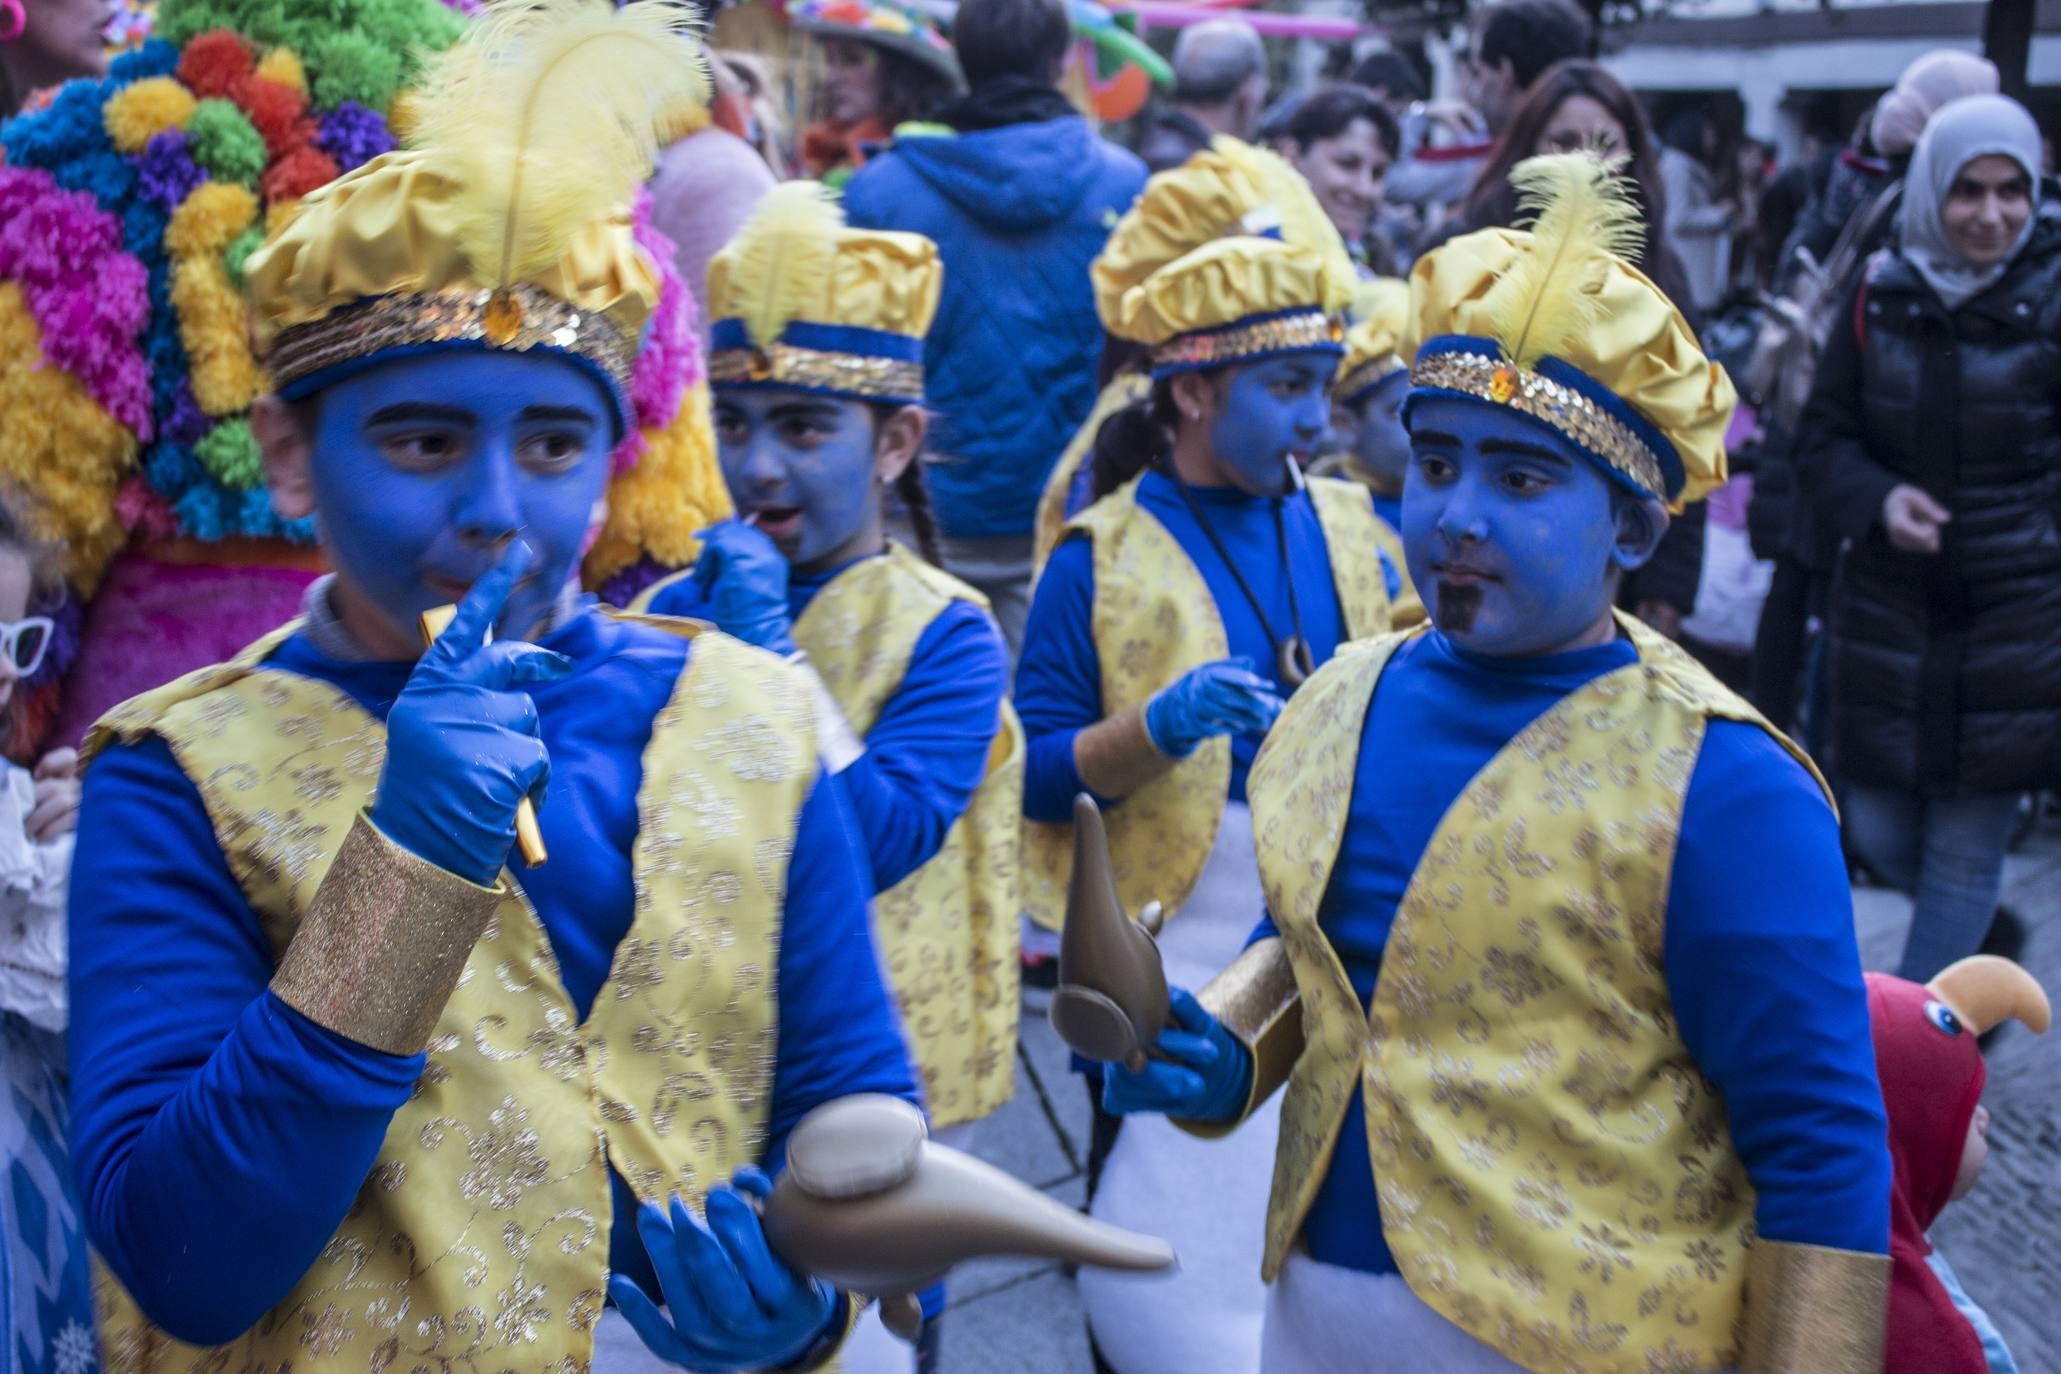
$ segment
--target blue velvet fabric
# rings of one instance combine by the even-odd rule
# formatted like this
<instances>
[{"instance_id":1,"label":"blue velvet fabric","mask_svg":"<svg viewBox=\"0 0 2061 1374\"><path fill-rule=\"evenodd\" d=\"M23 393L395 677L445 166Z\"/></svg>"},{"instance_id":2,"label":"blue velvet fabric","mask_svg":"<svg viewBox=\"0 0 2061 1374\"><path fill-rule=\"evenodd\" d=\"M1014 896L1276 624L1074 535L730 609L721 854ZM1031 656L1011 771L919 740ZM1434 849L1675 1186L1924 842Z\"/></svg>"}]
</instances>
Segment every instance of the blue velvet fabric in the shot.
<instances>
[{"instance_id":1,"label":"blue velvet fabric","mask_svg":"<svg viewBox=\"0 0 2061 1374\"><path fill-rule=\"evenodd\" d=\"M969 601L953 601L919 635L903 679L865 737L866 753L837 775L871 862L873 892L894 886L936 854L951 827L964 812L982 778L1008 679L1007 651L991 617ZM852 563L816 576L791 575L788 586L788 615L797 620L820 592ZM691 579L682 579L668 595L669 611L698 616Z\"/></svg>"},{"instance_id":2,"label":"blue velvet fabric","mask_svg":"<svg viewBox=\"0 0 2061 1374\"><path fill-rule=\"evenodd\" d=\"M425 1060L375 1051L310 1022L267 990L273 964L258 922L228 870L199 794L160 740L108 748L87 772L79 845L100 858L75 870L71 898L75 1160L89 1237L153 1320L184 1340L216 1344L243 1332L297 1283L345 1215ZM632 846L643 749L690 651L688 640L584 613L540 642L576 660L573 675L532 691L555 768L539 820L552 860L540 869L515 871L545 928L572 1003L584 1017L633 918ZM813 1106L844 1093L881 1091L917 1100L916 1082L869 934L866 871L840 792L819 777L799 812L777 968L778 1044L765 1161L780 1166L786 1132ZM279 648L270 665L334 684L367 711L381 718L406 679L408 664L337 662L298 635ZM611 1266L657 1292L618 1178Z\"/></svg>"},{"instance_id":3,"label":"blue velvet fabric","mask_svg":"<svg viewBox=\"0 0 2061 1374\"><path fill-rule=\"evenodd\" d=\"M1663 968L1680 1032L1702 1070L1723 1093L1734 1143L1756 1190L1759 1232L1770 1239L1885 1254L1892 1168L1837 823L1814 779L1755 725L1713 720L1689 787L1669 893ZM1434 631L1405 642L1383 674L1365 725L1341 852L1318 916L1363 1002L1371 997L1394 912L1424 849L1454 798L1514 735L1573 689L1636 658L1628 640L1529 660L1470 657ZM1396 1269L1382 1233L1358 1093L1304 1231L1310 1253L1324 1262L1381 1273ZM1254 938L1274 933L1264 920Z\"/></svg>"},{"instance_id":4,"label":"blue velvet fabric","mask_svg":"<svg viewBox=\"0 0 2061 1374\"><path fill-rule=\"evenodd\" d=\"M1038 579L1016 676L1016 703L1029 743L1025 787L1025 815L1044 822L1069 820L1073 797L1083 788L1073 761L1074 735L1104 717L1099 656L1092 634L1093 558L1090 540L1076 537L1061 542ZM1275 653L1263 625L1169 478L1151 470L1137 484L1139 509L1165 526L1201 574L1225 628L1231 656L1250 657L1259 673L1275 680L1285 698L1289 689L1278 680ZM1258 598L1277 633L1289 634L1293 623L1270 500L1223 488L1190 488L1198 504ZM1285 529L1304 635L1316 664L1327 662L1346 635L1322 528L1306 492L1284 499ZM1233 738L1230 800L1244 801L1246 774L1264 736L1243 734Z\"/></svg>"}]
</instances>

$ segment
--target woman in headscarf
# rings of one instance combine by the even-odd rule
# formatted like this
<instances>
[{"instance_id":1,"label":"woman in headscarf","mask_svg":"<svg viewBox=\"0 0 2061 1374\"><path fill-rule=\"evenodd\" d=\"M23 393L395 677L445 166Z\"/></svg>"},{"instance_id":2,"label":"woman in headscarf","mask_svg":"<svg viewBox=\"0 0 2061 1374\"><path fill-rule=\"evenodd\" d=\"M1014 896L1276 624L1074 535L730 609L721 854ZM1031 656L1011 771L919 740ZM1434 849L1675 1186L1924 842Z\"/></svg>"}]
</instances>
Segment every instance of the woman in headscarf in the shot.
<instances>
[{"instance_id":1,"label":"woman in headscarf","mask_svg":"<svg viewBox=\"0 0 2061 1374\"><path fill-rule=\"evenodd\" d=\"M1828 661L1832 711L1830 765L1843 782L1849 842L1877 875L1915 895L1915 916L1898 974L1920 982L1979 947L1992 921L2019 793L2061 785L2061 385L2061 206L2040 176L2040 132L2026 109L2003 96L1979 94L1942 107L1927 125L1910 163L1893 249L1877 257L1854 289L1824 352L1799 442L1803 478L1821 516L1847 545L1831 606Z\"/></svg>"}]
</instances>

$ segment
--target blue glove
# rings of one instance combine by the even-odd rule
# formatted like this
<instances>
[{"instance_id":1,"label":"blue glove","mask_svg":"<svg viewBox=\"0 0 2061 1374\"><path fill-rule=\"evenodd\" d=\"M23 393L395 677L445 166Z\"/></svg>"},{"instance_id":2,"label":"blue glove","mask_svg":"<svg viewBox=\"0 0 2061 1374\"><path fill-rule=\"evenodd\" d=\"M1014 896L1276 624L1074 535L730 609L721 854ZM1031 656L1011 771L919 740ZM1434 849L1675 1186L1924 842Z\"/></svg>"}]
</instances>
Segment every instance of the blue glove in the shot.
<instances>
[{"instance_id":1,"label":"blue glove","mask_svg":"<svg viewBox=\"0 0 2061 1374\"><path fill-rule=\"evenodd\" d=\"M1195 667L1150 699L1144 721L1155 746L1170 757L1185 758L1207 739L1223 735L1264 734L1284 706L1273 682L1258 675L1250 658L1231 658Z\"/></svg>"},{"instance_id":2,"label":"blue glove","mask_svg":"<svg viewBox=\"0 0 2061 1374\"><path fill-rule=\"evenodd\" d=\"M698 533L703 545L690 579L701 601L701 612L728 635L782 655L795 653L787 598L789 565L772 540L756 529L733 518ZM663 594L654 601L653 609L666 614Z\"/></svg>"},{"instance_id":3,"label":"blue glove","mask_svg":"<svg viewBox=\"0 0 2061 1374\"><path fill-rule=\"evenodd\" d=\"M706 1224L695 1218L675 1196L667 1213L648 1203L639 1209L638 1230L660 1282L668 1315L628 1278L610 1275L609 1295L645 1345L657 1356L691 1370L714 1372L774 1369L793 1363L808 1352L842 1314L840 1299L828 1285L792 1270L769 1252L757 1211L741 1194L764 1200L773 1185L760 1169L740 1168L731 1186L712 1189L706 1199Z\"/></svg>"},{"instance_id":4,"label":"blue glove","mask_svg":"<svg viewBox=\"0 0 2061 1374\"><path fill-rule=\"evenodd\" d=\"M479 579L461 602L453 621L419 660L387 715L387 754L369 818L386 837L429 862L477 885L489 885L504 865L514 840L516 807L526 796L541 804L550 767L534 704L523 687L564 677L574 666L565 656L519 641L485 642L511 594L532 563L532 551L517 539L496 566Z\"/></svg>"},{"instance_id":5,"label":"blue glove","mask_svg":"<svg viewBox=\"0 0 2061 1374\"><path fill-rule=\"evenodd\" d=\"M1103 1093L1103 1110L1116 1115L1148 1111L1198 1121L1230 1121L1240 1114L1251 1091L1253 1070L1249 1052L1184 988L1170 987L1170 1010L1179 1029L1164 1029L1152 1048L1155 1055L1141 1072L1132 1073L1119 1063L1107 1064Z\"/></svg>"}]
</instances>

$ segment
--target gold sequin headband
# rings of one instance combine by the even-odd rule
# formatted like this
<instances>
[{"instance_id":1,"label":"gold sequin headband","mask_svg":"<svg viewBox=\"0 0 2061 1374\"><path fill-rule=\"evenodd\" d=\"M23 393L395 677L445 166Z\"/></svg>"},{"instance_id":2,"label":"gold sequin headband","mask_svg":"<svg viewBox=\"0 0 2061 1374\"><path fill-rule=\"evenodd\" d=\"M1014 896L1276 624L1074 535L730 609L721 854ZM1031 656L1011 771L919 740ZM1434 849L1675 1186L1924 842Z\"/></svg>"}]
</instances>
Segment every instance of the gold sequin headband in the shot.
<instances>
[{"instance_id":1,"label":"gold sequin headband","mask_svg":"<svg viewBox=\"0 0 2061 1374\"><path fill-rule=\"evenodd\" d=\"M1357 400L1362 394L1384 381L1404 371L1404 364L1398 355L1391 353L1367 361L1354 368L1336 387L1333 393L1349 404Z\"/></svg>"},{"instance_id":2,"label":"gold sequin headband","mask_svg":"<svg viewBox=\"0 0 2061 1374\"><path fill-rule=\"evenodd\" d=\"M516 354L547 348L598 369L620 407L628 393L638 341L629 337L601 312L583 310L534 285L520 284L501 291L455 289L374 297L336 310L317 321L288 328L278 335L265 359L280 395L292 400L336 379L336 372L392 351L423 351L465 343Z\"/></svg>"},{"instance_id":3,"label":"gold sequin headband","mask_svg":"<svg viewBox=\"0 0 2061 1374\"><path fill-rule=\"evenodd\" d=\"M1411 372L1412 387L1456 392L1524 413L1549 425L1580 448L1596 456L1648 493L1671 498L1682 484L1669 482L1659 453L1633 426L1575 387L1534 371L1521 369L1497 357L1468 349L1439 349L1442 340L1428 340Z\"/></svg>"},{"instance_id":4,"label":"gold sequin headband","mask_svg":"<svg viewBox=\"0 0 2061 1374\"><path fill-rule=\"evenodd\" d=\"M1181 335L1153 349L1152 355L1154 379L1191 371L1214 369L1259 357L1318 348L1342 350L1343 324L1314 308L1274 313L1225 326Z\"/></svg>"},{"instance_id":5,"label":"gold sequin headband","mask_svg":"<svg viewBox=\"0 0 2061 1374\"><path fill-rule=\"evenodd\" d=\"M780 339L762 347L754 343L740 319L726 318L714 322L708 369L712 384L784 387L872 400L922 404L924 397L923 338L867 328L790 320Z\"/></svg>"}]
</instances>

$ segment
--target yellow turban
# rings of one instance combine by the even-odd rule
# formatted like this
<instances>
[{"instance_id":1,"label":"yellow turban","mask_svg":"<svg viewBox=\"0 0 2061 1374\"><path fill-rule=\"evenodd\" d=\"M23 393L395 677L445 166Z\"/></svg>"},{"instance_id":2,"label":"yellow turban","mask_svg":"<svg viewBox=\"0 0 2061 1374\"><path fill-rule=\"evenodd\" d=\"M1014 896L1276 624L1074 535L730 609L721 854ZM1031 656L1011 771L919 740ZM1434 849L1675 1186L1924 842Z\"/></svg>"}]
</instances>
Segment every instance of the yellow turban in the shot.
<instances>
[{"instance_id":1,"label":"yellow turban","mask_svg":"<svg viewBox=\"0 0 2061 1374\"><path fill-rule=\"evenodd\" d=\"M1408 282L1394 278L1382 278L1363 287L1355 299L1353 323L1348 328L1344 340L1346 351L1339 368L1334 395L1344 403L1353 404L1379 384L1406 370L1399 348L1407 325L1410 305Z\"/></svg>"},{"instance_id":2,"label":"yellow turban","mask_svg":"<svg viewBox=\"0 0 2061 1374\"><path fill-rule=\"evenodd\" d=\"M1277 156L1221 136L1182 166L1152 177L1137 204L1122 218L1091 270L1100 318L1113 335L1154 348L1154 375L1226 365L1272 354L1317 347L1335 349L1357 274L1342 242L1301 176Z\"/></svg>"},{"instance_id":3,"label":"yellow turban","mask_svg":"<svg viewBox=\"0 0 2061 1374\"><path fill-rule=\"evenodd\" d=\"M920 403L923 399L923 344L939 304L944 269L933 242L918 234L850 229L832 195L814 182L785 183L769 192L734 239L709 262L708 301L713 322L710 379L715 384L795 387L860 398Z\"/></svg>"},{"instance_id":4,"label":"yellow turban","mask_svg":"<svg viewBox=\"0 0 2061 1374\"><path fill-rule=\"evenodd\" d=\"M1693 332L1675 305L1625 258L1638 249L1638 213L1613 170L1590 153L1530 158L1511 174L1536 218L1530 231L1491 229L1461 237L1419 260L1411 274L1410 318L1402 346L1412 358L1413 393L1444 391L1507 406L1545 423L1638 489L1680 504L1703 497L1727 479L1724 439L1737 398L1727 374L1704 356Z\"/></svg>"}]
</instances>

